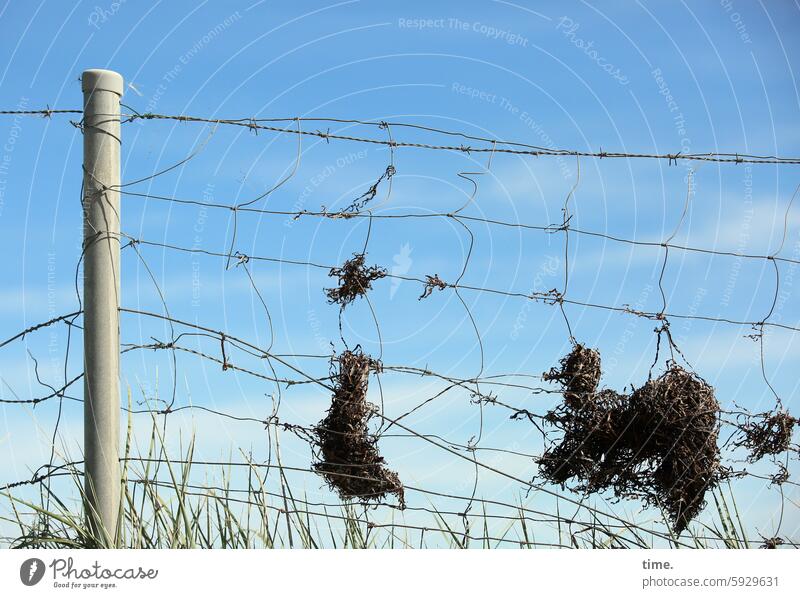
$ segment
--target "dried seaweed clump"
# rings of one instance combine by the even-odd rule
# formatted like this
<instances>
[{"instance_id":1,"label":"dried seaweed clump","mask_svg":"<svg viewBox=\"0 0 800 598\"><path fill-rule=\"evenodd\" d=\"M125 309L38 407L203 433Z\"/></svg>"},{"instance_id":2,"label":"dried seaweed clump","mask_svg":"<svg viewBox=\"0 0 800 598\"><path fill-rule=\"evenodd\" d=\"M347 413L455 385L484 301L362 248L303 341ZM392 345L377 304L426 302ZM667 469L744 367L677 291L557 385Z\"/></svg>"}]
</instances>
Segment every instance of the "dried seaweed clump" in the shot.
<instances>
[{"instance_id":1,"label":"dried seaweed clump","mask_svg":"<svg viewBox=\"0 0 800 598\"><path fill-rule=\"evenodd\" d=\"M321 460L312 466L343 498L381 499L387 494L394 494L398 497L400 505L404 507L404 496L403 487L396 473L386 468L377 447L377 439L369 433L368 424L375 407L367 402L366 398L370 366L376 364L369 357L359 352L344 351L338 358L338 370L335 374L336 380L331 406L327 415L315 428Z\"/></svg>"},{"instance_id":2,"label":"dried seaweed clump","mask_svg":"<svg viewBox=\"0 0 800 598\"><path fill-rule=\"evenodd\" d=\"M571 352L559 361L560 368L554 368L543 374L544 380L557 382L563 387L565 399L577 408L585 397L586 399L596 391L600 381L601 373L601 362L599 352L578 343Z\"/></svg>"},{"instance_id":3,"label":"dried seaweed clump","mask_svg":"<svg viewBox=\"0 0 800 598\"><path fill-rule=\"evenodd\" d=\"M676 365L670 366L663 375L628 394L621 394L609 389L596 391L600 361L597 352L579 346L562 361L560 370L551 373L549 378L562 382L565 402L547 414L546 420L563 433L560 442L546 451L539 460L540 472L547 480L564 485L571 479L577 480L572 490L589 493L612 490L616 498L641 498L648 504L658 505L667 512L677 533L681 533L705 505L705 492L715 486L721 478L720 456L717 445L719 405L710 386L700 378Z\"/></svg>"},{"instance_id":4,"label":"dried seaweed clump","mask_svg":"<svg viewBox=\"0 0 800 598\"><path fill-rule=\"evenodd\" d=\"M388 274L385 269L378 266L365 266L365 253L357 253L340 267L334 267L329 272L329 276L338 277L338 287L324 289L330 303L337 303L343 308L353 301L358 297L365 295L367 291L371 289L373 281L384 277Z\"/></svg>"},{"instance_id":5,"label":"dried seaweed clump","mask_svg":"<svg viewBox=\"0 0 800 598\"><path fill-rule=\"evenodd\" d=\"M735 446L743 447L749 450L750 454L748 458L749 462L755 462L768 455L775 455L785 452L790 448L794 426L800 424L800 420L792 416L784 410L777 410L764 413L749 419L740 427L741 437L735 442ZM761 421L752 421L756 417Z\"/></svg>"},{"instance_id":6,"label":"dried seaweed clump","mask_svg":"<svg viewBox=\"0 0 800 598\"><path fill-rule=\"evenodd\" d=\"M772 537L770 538L764 538L763 542L760 546L760 548L765 549L776 549L780 546L786 543L784 539L780 537Z\"/></svg>"},{"instance_id":7,"label":"dried seaweed clump","mask_svg":"<svg viewBox=\"0 0 800 598\"><path fill-rule=\"evenodd\" d=\"M690 521L700 513L705 504L705 492L716 486L722 476L718 439L720 406L714 395L713 388L698 376L673 364L658 380L650 380L631 395L631 406L636 415L636 424L643 428L636 434L638 442L642 442L642 457L655 466L648 482L655 491L651 497L666 509L672 517L677 533L683 531Z\"/></svg>"}]
</instances>

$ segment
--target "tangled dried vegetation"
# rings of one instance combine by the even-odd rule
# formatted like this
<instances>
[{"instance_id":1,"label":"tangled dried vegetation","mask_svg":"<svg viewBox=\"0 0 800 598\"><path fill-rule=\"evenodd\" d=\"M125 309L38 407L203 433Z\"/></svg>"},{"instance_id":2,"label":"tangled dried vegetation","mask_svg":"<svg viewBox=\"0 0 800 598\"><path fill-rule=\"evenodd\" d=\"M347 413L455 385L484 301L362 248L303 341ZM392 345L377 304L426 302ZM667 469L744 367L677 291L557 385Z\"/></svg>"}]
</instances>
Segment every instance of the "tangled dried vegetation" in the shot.
<instances>
[{"instance_id":1,"label":"tangled dried vegetation","mask_svg":"<svg viewBox=\"0 0 800 598\"><path fill-rule=\"evenodd\" d=\"M432 275L426 275L426 280L424 284L423 292L417 300L421 300L430 296L435 289L442 290L447 289L447 283L440 278L438 274Z\"/></svg>"},{"instance_id":2,"label":"tangled dried vegetation","mask_svg":"<svg viewBox=\"0 0 800 598\"><path fill-rule=\"evenodd\" d=\"M327 415L315 428L321 460L313 464L314 468L342 498L357 498L365 501L382 499L388 494L396 495L402 508L404 504L404 490L397 474L386 467L377 447L377 439L369 433L368 424L375 408L366 399L370 366L375 367L379 365L357 350L343 352L336 361L338 368L334 373L336 381L331 405Z\"/></svg>"},{"instance_id":3,"label":"tangled dried vegetation","mask_svg":"<svg viewBox=\"0 0 800 598\"><path fill-rule=\"evenodd\" d=\"M749 417L740 427L741 437L734 442L734 446L746 448L749 452L748 461L755 462L768 455L777 455L790 449L794 425L800 425L800 420L781 409Z\"/></svg>"},{"instance_id":4,"label":"tangled dried vegetation","mask_svg":"<svg viewBox=\"0 0 800 598\"><path fill-rule=\"evenodd\" d=\"M547 450L539 460L541 474L548 480L563 486L571 479L577 480L572 490L589 493L611 489L617 498L641 498L648 504L658 505L669 515L676 533L680 534L705 505L705 492L715 486L723 476L717 444L719 429L719 406L711 386L697 376L672 363L662 376L627 394L621 394L609 389L598 390L601 372L599 352L577 344L573 351L561 360L560 367L545 374L545 379L557 382L563 387L564 402L546 415L546 420L562 432L560 442Z\"/></svg>"},{"instance_id":5,"label":"tangled dried vegetation","mask_svg":"<svg viewBox=\"0 0 800 598\"><path fill-rule=\"evenodd\" d=\"M577 344L573 350L559 361L560 368L553 368L542 376L547 381L552 381L561 385L565 399L571 406L578 408L586 398L590 397L596 390L599 385L601 374L601 359L598 351Z\"/></svg>"},{"instance_id":6,"label":"tangled dried vegetation","mask_svg":"<svg viewBox=\"0 0 800 598\"><path fill-rule=\"evenodd\" d=\"M772 537L770 538L764 538L763 542L760 546L760 548L765 549L776 549L780 546L786 543L784 539L780 537Z\"/></svg>"},{"instance_id":7,"label":"tangled dried vegetation","mask_svg":"<svg viewBox=\"0 0 800 598\"><path fill-rule=\"evenodd\" d=\"M365 295L367 291L371 289L373 281L384 277L388 274L385 269L378 266L365 266L365 253L356 253L340 267L334 267L329 272L329 276L338 278L338 287L324 289L329 302L338 304L343 308L353 301L358 297Z\"/></svg>"}]
</instances>

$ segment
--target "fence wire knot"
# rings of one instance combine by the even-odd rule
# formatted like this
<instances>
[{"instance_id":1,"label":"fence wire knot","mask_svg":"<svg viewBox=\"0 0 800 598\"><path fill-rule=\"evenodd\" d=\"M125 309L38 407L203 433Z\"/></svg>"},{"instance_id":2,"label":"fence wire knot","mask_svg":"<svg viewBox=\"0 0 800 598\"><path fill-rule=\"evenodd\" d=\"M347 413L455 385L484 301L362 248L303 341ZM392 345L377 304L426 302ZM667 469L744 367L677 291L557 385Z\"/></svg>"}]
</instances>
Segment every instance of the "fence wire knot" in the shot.
<instances>
[{"instance_id":1,"label":"fence wire knot","mask_svg":"<svg viewBox=\"0 0 800 598\"><path fill-rule=\"evenodd\" d=\"M423 292L417 300L421 300L430 296L435 289L442 290L447 288L447 283L441 279L438 274L430 275L426 275L426 280L424 284Z\"/></svg>"},{"instance_id":2,"label":"fence wire knot","mask_svg":"<svg viewBox=\"0 0 800 598\"><path fill-rule=\"evenodd\" d=\"M534 294L529 297L535 300L539 299L543 300L545 304L552 305L562 305L564 302L564 294L557 289L553 288L546 292L538 295Z\"/></svg>"}]
</instances>

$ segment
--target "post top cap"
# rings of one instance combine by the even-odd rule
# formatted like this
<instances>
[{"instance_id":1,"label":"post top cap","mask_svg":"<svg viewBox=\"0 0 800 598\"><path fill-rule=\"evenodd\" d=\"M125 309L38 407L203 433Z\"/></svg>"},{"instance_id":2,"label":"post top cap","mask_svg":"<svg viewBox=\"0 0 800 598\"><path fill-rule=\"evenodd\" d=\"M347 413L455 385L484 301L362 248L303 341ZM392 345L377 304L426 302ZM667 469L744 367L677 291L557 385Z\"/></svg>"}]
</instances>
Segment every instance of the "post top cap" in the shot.
<instances>
[{"instance_id":1,"label":"post top cap","mask_svg":"<svg viewBox=\"0 0 800 598\"><path fill-rule=\"evenodd\" d=\"M82 92L98 90L113 92L121 96L123 95L123 77L118 73L114 71L102 69L88 69L82 72L81 80Z\"/></svg>"}]
</instances>

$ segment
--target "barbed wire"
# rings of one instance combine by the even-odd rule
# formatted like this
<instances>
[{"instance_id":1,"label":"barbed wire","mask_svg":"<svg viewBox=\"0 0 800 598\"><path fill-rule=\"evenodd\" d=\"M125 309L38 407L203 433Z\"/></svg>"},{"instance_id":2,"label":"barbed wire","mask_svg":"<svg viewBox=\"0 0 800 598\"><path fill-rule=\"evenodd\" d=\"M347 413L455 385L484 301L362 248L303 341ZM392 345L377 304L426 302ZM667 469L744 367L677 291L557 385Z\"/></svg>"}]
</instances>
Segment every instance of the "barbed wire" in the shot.
<instances>
[{"instance_id":1,"label":"barbed wire","mask_svg":"<svg viewBox=\"0 0 800 598\"><path fill-rule=\"evenodd\" d=\"M680 359L693 372L670 330L670 320L684 319L751 328L751 337L758 342L761 375L776 407L756 414L740 407L716 410L715 419L729 434L719 447L731 450L719 479L752 478L778 489L782 513L770 540L796 544L780 537L786 501L783 487L796 488L800 483L790 478L789 463L800 455L791 433L798 420L789 415L765 368L765 328L800 333L800 326L773 320L781 289L781 265L794 269L800 258L782 256L794 195L786 208L782 240L775 252L759 254L674 243L690 208L693 171L688 176L687 195L676 226L667 237L657 241L633 239L580 228L573 224L573 198L580 184L581 158L646 158L669 161L796 165L800 159L740 153L625 153L548 148L411 123L329 118L252 118L230 119L142 113L126 106L123 123L155 120L230 126L297 136L298 146L294 164L275 186L251 199L227 203L137 191L132 188L183 166L204 150L210 137L183 159L149 176L106 188L128 197L228 211L234 216L227 252L170 241L161 242L125 232L111 236L136 256L158 296L161 312L120 305L121 316L163 323L169 331L166 339L122 339L121 354L167 351L171 358L171 398L121 408L123 414L163 417L160 430L166 436L168 415L198 411L231 421L261 426L267 435L268 460L217 461L173 458L162 445L155 458L126 454L121 461L155 466L125 480L129 485L175 490L174 482L159 480L159 468L166 464L277 470L283 491L268 490L265 484L244 489L185 482L183 492L199 499L219 499L276 510L282 513L355 522L366 530L413 531L423 537L442 528L406 522L382 522L368 513L389 508L460 520L463 529L449 531L459 544L471 541L526 546L574 547L583 534L602 533L615 547L643 546L645 536L675 546L693 546L677 537L667 518L661 529L616 514L602 495L575 492L563 483L558 490L543 477L529 479L478 457L485 455L507 456L542 465L543 453L488 444L484 432L484 409L502 409L510 420L530 423L547 451L558 442L552 400L563 396L568 404L571 391L552 384L552 375L486 372L484 335L461 291L535 302L559 308L572 349L583 347L567 308L576 307L628 315L656 322L656 354L648 375L649 384L665 338L669 369ZM352 434L328 422L311 425L283 420L280 409L286 391L307 384L332 395L331 412L343 390L343 356L352 355L365 366L363 388L342 400L345 407L366 399L366 380L374 378L381 405L366 407L363 416L379 423L368 439L372 451L384 439L397 438L421 444L467 466L473 474L466 493L448 493L402 483L394 503L385 498L386 484L395 474L374 466L384 459L375 451L375 462L346 462L326 459L322 435L349 442ZM384 363L382 326L368 293L382 278L421 284L420 301L447 289L454 294L474 335L479 358L476 370L466 377L415 365ZM267 346L223 329L173 316L143 247L225 260L225 270L241 269L270 329ZM670 311L664 280L673 251L771 263L775 278L770 306L759 320ZM339 286L325 290L330 303L338 305L338 330L343 352L294 354L275 351L276 337L268 301L248 267L252 261L319 269L338 280ZM295 177L301 165L302 137L386 146L389 150L388 164L367 190L340 210L276 210L255 206ZM476 198L481 176L490 172L494 155L575 157L578 175L563 203L561 223L534 224L463 214ZM572 234L662 251L657 284L662 304L658 311L575 298L570 285L570 238ZM523 292L463 283L472 262L477 239L470 226L479 224L564 236L563 284L548 291ZM326 264L309 260L246 254L237 249L240 213L344 221L368 219L362 249L344 264ZM385 189L384 203L390 199L399 147L489 156L484 170L456 173L473 187L467 202L454 211L376 213L374 199ZM464 235L466 253L451 282L436 274L402 275L364 261L373 241L372 222L439 218L457 224ZM241 414L217 407L178 402L178 354L274 385L271 405L265 403L263 414ZM36 357L28 350L37 383L47 390L41 396L0 398L0 404L36 406L56 399L60 405L49 448L51 459L28 478L0 485L2 492L40 485L48 506L53 493L51 482L63 477L80 478L82 461L54 462L63 401L83 403L80 393L69 394L84 372L68 373L70 339L68 335L63 383L51 384L40 378ZM475 432L468 440L447 438L447 433L420 431L408 420L457 388L477 410ZM387 414L381 379L389 374L434 380L443 387L399 414ZM544 541L512 539L473 529L479 520L517 521L522 520L569 529L570 543ZM573 515L487 498L479 494L481 474L497 476L526 492L547 496L575 511ZM375 326L378 349L377 357L362 356L360 346L350 347L342 323L346 307L355 299L365 299ZM293 497L290 509L283 488L287 471L320 477L343 498L340 502ZM26 328L1 342L0 349L54 325L81 330L82 302L78 284L81 255L75 269L75 294L79 309ZM308 468L281 463L277 433L287 432L308 446L313 461ZM426 143L394 139L394 129L462 138L466 144ZM305 128L335 124L375 127L384 135L380 139ZM403 492L462 503L458 510L405 502ZM498 396L503 392L519 392L548 399L535 407ZM82 110L50 110L0 111L4 115L82 114ZM772 476L751 468L766 455L778 469ZM329 373L321 375L297 361L330 362ZM328 509L347 509L356 504L364 508L364 516L332 513ZM678 446L687 430L677 432L664 459ZM360 484L385 490L343 491ZM628 457L633 464L646 447L640 445ZM284 499L282 506L267 505L262 498ZM611 499L638 498L635 494L618 493ZM608 508L589 503L592 497L604 501ZM566 459L576 459L581 446ZM494 507L514 513L486 511ZM714 538L695 534L695 540ZM619 433L627 434L632 421Z\"/></svg>"},{"instance_id":2,"label":"barbed wire","mask_svg":"<svg viewBox=\"0 0 800 598\"><path fill-rule=\"evenodd\" d=\"M537 301L550 305L566 304L621 313L655 321L662 321L669 318L705 321L739 326L756 327L762 326L779 328L793 332L800 332L800 327L782 323L757 320L736 320L724 317L648 311L635 309L628 305L616 306L567 298L559 291L534 292L526 293L442 281L443 288L460 289L486 293L508 297ZM329 271L335 266L300 260L254 255L246 255L239 252L232 254L141 239L131 239L131 243L157 247L174 251L192 253L221 258L239 257L247 260L271 262L281 264L311 267ZM419 283L425 286L430 280L411 276L387 273L381 277Z\"/></svg>"},{"instance_id":3,"label":"barbed wire","mask_svg":"<svg viewBox=\"0 0 800 598\"><path fill-rule=\"evenodd\" d=\"M325 140L339 140L387 146L391 148L413 148L459 152L468 154L481 153L539 156L558 156L575 157L648 159L667 160L671 165L679 160L745 164L777 164L800 165L800 158L750 154L745 152L663 153L638 153L599 151L594 152L571 149L555 149L512 141L507 141L471 135L461 132L409 123L320 117L250 118L211 118L187 115L172 115L147 112L121 113L124 122L133 122L137 120L163 120L243 127L254 132L261 130L274 132L316 137ZM391 127L415 129L492 144L492 147L457 145L431 144L350 136L320 131L307 131L262 124L267 122L313 122L370 125L382 128ZM36 115L47 117L57 114L83 114L82 110L73 109L63 110L42 109L38 110L0 110L1 115ZM505 148L496 145L517 146Z\"/></svg>"},{"instance_id":4,"label":"barbed wire","mask_svg":"<svg viewBox=\"0 0 800 598\"><path fill-rule=\"evenodd\" d=\"M83 114L83 110L77 109L54 109L44 108L46 109L26 110L0 110L0 115L16 115L39 116L46 118L48 118L55 114Z\"/></svg>"}]
</instances>

